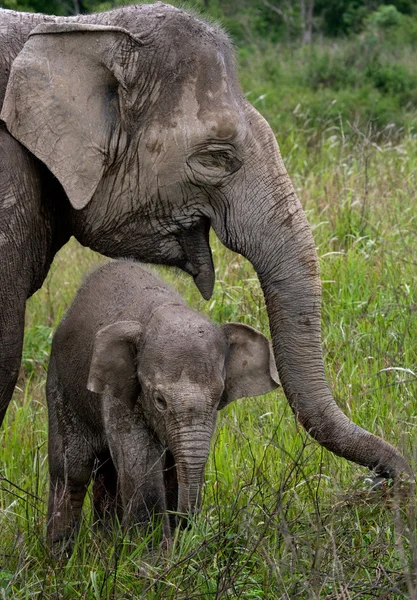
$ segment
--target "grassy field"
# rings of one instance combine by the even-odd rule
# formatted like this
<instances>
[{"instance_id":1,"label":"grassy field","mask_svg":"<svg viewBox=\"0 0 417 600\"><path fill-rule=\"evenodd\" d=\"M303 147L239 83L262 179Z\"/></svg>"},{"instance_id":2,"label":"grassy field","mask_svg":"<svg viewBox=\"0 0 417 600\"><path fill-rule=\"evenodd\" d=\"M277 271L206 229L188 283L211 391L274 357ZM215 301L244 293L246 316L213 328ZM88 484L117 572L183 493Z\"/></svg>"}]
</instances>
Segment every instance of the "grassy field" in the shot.
<instances>
[{"instance_id":1,"label":"grassy field","mask_svg":"<svg viewBox=\"0 0 417 600\"><path fill-rule=\"evenodd\" d=\"M52 563L45 545L45 525L47 490L47 419L45 401L45 379L51 335L86 273L104 259L71 241L57 256L44 287L28 303L26 339L21 376L0 437L2 455L0 488L0 598L56 600L60 598L111 599L139 598L204 599L237 598L257 600L311 598L347 600L417 598L416 504L388 486L370 492L363 481L368 472L321 449L296 423L281 390L261 398L239 400L221 413L207 470L202 513L188 530L178 532L169 555L150 549L149 539L132 532L114 534L112 539L100 537L90 528L89 503L74 555L67 563ZM244 90L274 126L289 170L313 228L321 266L323 285L323 347L328 378L336 399L345 412L359 424L398 446L416 468L417 436L417 261L415 254L417 231L415 203L417 176L417 156L410 108L406 122L390 127L369 117L353 121L336 111L320 119L312 116L312 104L298 106L296 88L281 101L275 72L263 64L259 70L259 55L242 57ZM213 238L217 281L212 301L203 302L189 277L163 269L163 275L196 307L220 323L231 320L249 323L267 333L268 325L260 287L250 265L239 256L230 254Z\"/></svg>"}]
</instances>

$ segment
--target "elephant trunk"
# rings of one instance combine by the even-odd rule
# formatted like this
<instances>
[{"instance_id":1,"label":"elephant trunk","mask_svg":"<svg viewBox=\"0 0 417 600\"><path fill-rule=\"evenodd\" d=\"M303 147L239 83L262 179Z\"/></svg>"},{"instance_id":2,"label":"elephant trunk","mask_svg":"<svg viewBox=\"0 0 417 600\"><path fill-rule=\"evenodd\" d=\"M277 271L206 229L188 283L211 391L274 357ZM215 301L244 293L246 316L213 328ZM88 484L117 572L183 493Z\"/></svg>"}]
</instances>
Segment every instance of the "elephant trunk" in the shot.
<instances>
[{"instance_id":1,"label":"elephant trunk","mask_svg":"<svg viewBox=\"0 0 417 600\"><path fill-rule=\"evenodd\" d=\"M200 508L205 466L208 458L210 448L211 436L211 432L203 431L195 431L191 429L183 433L178 437L182 440L177 444L173 444L172 449L177 468L178 486L178 512L187 515L195 513Z\"/></svg>"},{"instance_id":2,"label":"elephant trunk","mask_svg":"<svg viewBox=\"0 0 417 600\"><path fill-rule=\"evenodd\" d=\"M254 149L253 181L251 197L240 201L238 209L226 211L227 217L213 225L221 240L230 248L248 258L257 272L265 298L277 367L284 391L293 411L306 430L321 444L334 453L349 460L368 467L387 477L397 477L401 472L412 473L408 463L394 447L354 424L336 404L326 383L321 345L321 288L318 263L313 237L303 210L283 164L275 138L268 125L252 107L247 108L259 153Z\"/></svg>"},{"instance_id":3,"label":"elephant trunk","mask_svg":"<svg viewBox=\"0 0 417 600\"><path fill-rule=\"evenodd\" d=\"M286 258L278 251L279 262L265 269L262 260L252 258L257 271L265 298L277 367L283 389L294 413L305 429L322 445L337 455L375 470L380 475L395 478L403 472L411 473L411 469L402 455L391 445L354 424L337 405L332 396L325 377L321 346L321 289L318 271L318 265L312 237L304 214L299 206L291 234L284 241L280 238L278 245L285 250ZM275 253L265 247L264 252L269 257ZM294 205L299 201L293 196ZM272 240L273 230L269 230Z\"/></svg>"},{"instance_id":4,"label":"elephant trunk","mask_svg":"<svg viewBox=\"0 0 417 600\"><path fill-rule=\"evenodd\" d=\"M201 499L204 476L205 462L195 468L190 468L189 465L178 465L178 478L179 482L178 495L178 512L185 515L191 515L198 511L201 505Z\"/></svg>"}]
</instances>

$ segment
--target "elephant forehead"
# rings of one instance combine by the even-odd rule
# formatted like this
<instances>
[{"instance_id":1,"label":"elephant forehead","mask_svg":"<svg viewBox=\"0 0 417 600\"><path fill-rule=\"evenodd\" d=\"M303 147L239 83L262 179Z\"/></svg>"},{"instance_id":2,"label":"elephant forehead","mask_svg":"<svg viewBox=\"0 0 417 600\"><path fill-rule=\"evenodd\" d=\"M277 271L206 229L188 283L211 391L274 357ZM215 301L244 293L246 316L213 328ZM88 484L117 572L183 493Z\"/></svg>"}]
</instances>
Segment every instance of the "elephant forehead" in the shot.
<instances>
[{"instance_id":1,"label":"elephant forehead","mask_svg":"<svg viewBox=\"0 0 417 600\"><path fill-rule=\"evenodd\" d=\"M206 119L206 113L211 114L220 112L228 107L243 103L242 95L238 84L234 62L233 52L227 43L220 42L216 37L202 41L188 35L185 39L178 35L175 39L165 40L165 44L156 51L152 61L159 65L154 73L156 80L152 88L154 92L153 113L154 117L166 126L172 124L176 125L179 119L184 118L189 121L195 116L202 120Z\"/></svg>"},{"instance_id":2,"label":"elephant forehead","mask_svg":"<svg viewBox=\"0 0 417 600\"><path fill-rule=\"evenodd\" d=\"M187 116L194 115L203 125L209 134L220 139L225 139L235 134L242 116L240 91L233 84L233 80L227 71L223 61L218 59L215 66L210 69L200 68L198 75L195 79L190 79L183 89L180 106L184 108Z\"/></svg>"},{"instance_id":3,"label":"elephant forehead","mask_svg":"<svg viewBox=\"0 0 417 600\"><path fill-rule=\"evenodd\" d=\"M181 408L190 409L204 407L208 405L212 406L212 401L220 398L224 389L224 382L220 375L204 378L200 376L196 382L195 373L192 377L187 371L182 371L180 378L176 381L166 381L156 386L157 390L170 399L172 408L179 411Z\"/></svg>"},{"instance_id":4,"label":"elephant forehead","mask_svg":"<svg viewBox=\"0 0 417 600\"><path fill-rule=\"evenodd\" d=\"M187 315L187 309L173 313L160 314L153 321L148 333L142 352L143 360L142 365L146 366L146 371L157 384L175 384L181 381L193 381L197 386L203 382L207 385L208 380L222 376L227 348L222 332L210 322Z\"/></svg>"},{"instance_id":5,"label":"elephant forehead","mask_svg":"<svg viewBox=\"0 0 417 600\"><path fill-rule=\"evenodd\" d=\"M170 114L169 123L165 117L161 118L157 115L148 128L144 137L147 152L152 156L152 161L159 158L166 160L167 154L171 153L175 156L180 156L184 152L192 151L195 147L203 147L207 142L232 140L244 132L245 121L238 100L230 95L230 91L226 91L224 95L216 98L212 97L210 102L206 99L200 103L196 93L195 82L191 82L183 88L181 97L175 109Z\"/></svg>"},{"instance_id":6,"label":"elephant forehead","mask_svg":"<svg viewBox=\"0 0 417 600\"><path fill-rule=\"evenodd\" d=\"M149 354L150 357L158 357L157 369L172 380L176 381L183 377L188 377L198 382L201 377L211 375L217 372L221 372L225 361L226 351L221 337L205 331L198 332L197 334L193 331L188 334L186 330L172 336L163 334L155 343Z\"/></svg>"},{"instance_id":7,"label":"elephant forehead","mask_svg":"<svg viewBox=\"0 0 417 600\"><path fill-rule=\"evenodd\" d=\"M210 139L217 139L222 141L231 140L236 137L240 130L241 120L237 111L234 111L224 106L219 106L217 111L209 110L199 110L197 114L198 118L203 125L205 131Z\"/></svg>"}]
</instances>

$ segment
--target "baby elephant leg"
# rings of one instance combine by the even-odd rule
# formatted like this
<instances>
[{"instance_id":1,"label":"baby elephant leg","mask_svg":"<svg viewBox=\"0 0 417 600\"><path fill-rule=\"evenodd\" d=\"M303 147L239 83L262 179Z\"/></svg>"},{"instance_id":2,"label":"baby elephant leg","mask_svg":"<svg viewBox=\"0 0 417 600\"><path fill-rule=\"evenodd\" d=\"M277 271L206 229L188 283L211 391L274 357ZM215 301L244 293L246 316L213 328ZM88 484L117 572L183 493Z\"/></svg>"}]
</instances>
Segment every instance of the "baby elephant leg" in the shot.
<instances>
[{"instance_id":1,"label":"baby elephant leg","mask_svg":"<svg viewBox=\"0 0 417 600\"><path fill-rule=\"evenodd\" d=\"M61 454L49 453L50 485L48 508L47 535L52 553L58 557L71 554L73 543L79 524L83 503L91 476L93 465L93 457L86 454L87 448L83 448L82 440L78 440L74 447L69 447Z\"/></svg>"},{"instance_id":2,"label":"baby elephant leg","mask_svg":"<svg viewBox=\"0 0 417 600\"><path fill-rule=\"evenodd\" d=\"M100 527L110 528L116 523L116 518L121 522L123 514L120 494L118 490L117 472L110 454L106 456L101 456L95 464L93 471L93 499L94 521L95 525Z\"/></svg>"},{"instance_id":3,"label":"baby elephant leg","mask_svg":"<svg viewBox=\"0 0 417 600\"><path fill-rule=\"evenodd\" d=\"M164 481L164 451L152 437L142 423L138 422L131 410L122 402L112 397L109 401L110 411L104 411L106 432L110 450L118 476L118 485L123 507L123 526L133 525L148 526L154 519L162 518L164 539L170 539L171 535L169 521L166 510L166 505Z\"/></svg>"}]
</instances>

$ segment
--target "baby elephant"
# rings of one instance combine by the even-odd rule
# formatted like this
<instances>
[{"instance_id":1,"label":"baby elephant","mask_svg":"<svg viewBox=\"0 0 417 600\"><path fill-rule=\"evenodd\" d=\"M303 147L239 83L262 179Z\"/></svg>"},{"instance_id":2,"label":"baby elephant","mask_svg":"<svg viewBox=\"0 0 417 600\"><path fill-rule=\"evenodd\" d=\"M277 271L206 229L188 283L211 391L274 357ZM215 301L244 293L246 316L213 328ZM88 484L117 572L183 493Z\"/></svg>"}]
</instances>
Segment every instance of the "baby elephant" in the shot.
<instances>
[{"instance_id":1,"label":"baby elephant","mask_svg":"<svg viewBox=\"0 0 417 600\"><path fill-rule=\"evenodd\" d=\"M236 398L265 394L278 386L278 377L270 344L263 335L251 327L235 323L217 327L200 314L190 309L179 296L153 274L134 263L114 261L102 266L87 278L54 336L47 385L49 417L49 453L50 487L47 534L54 551L69 549L76 530L89 481L93 478L93 499L95 519L117 516L124 524L148 524L152 516L159 515L163 522L163 536L168 542L175 519L167 510L187 514L197 510L200 501L205 467L218 411Z\"/></svg>"}]
</instances>

